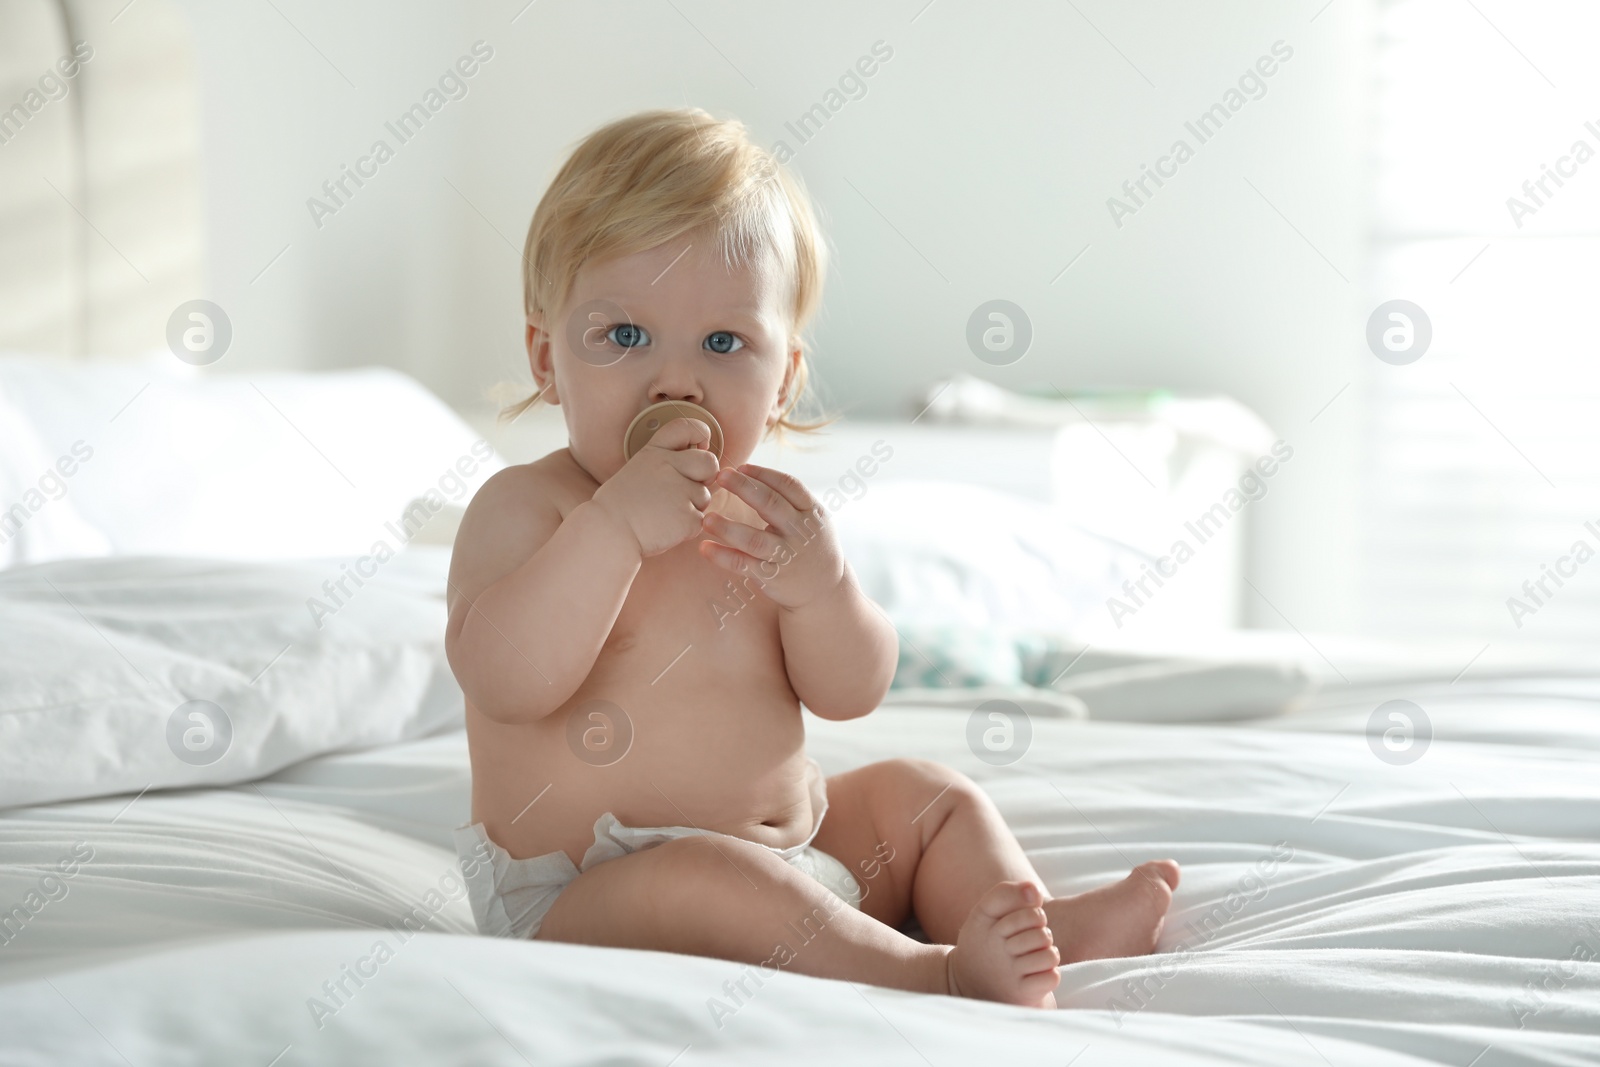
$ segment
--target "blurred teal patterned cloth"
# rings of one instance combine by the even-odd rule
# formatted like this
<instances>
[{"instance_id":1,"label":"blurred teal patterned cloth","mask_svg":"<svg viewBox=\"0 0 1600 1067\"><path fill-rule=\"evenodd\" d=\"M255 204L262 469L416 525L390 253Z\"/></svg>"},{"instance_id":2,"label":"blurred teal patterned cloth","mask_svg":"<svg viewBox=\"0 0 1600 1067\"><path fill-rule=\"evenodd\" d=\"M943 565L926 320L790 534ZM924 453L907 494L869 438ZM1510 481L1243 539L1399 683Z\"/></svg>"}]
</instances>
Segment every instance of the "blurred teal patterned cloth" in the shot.
<instances>
[{"instance_id":1,"label":"blurred teal patterned cloth","mask_svg":"<svg viewBox=\"0 0 1600 1067\"><path fill-rule=\"evenodd\" d=\"M1052 665L1059 659L1063 668L1070 659L1071 650L1061 638L1039 632L964 623L896 623L900 638L898 667L891 688L936 688L1028 685L1046 687L1053 680Z\"/></svg>"}]
</instances>

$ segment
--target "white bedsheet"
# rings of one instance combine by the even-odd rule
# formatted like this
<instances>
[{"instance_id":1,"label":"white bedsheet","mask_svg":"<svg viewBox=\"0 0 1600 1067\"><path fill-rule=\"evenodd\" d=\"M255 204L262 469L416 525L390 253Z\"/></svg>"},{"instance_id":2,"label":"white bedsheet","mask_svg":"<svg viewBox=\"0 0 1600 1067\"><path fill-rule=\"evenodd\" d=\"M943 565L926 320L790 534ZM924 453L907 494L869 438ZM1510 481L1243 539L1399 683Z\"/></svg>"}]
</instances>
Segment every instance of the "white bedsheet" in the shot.
<instances>
[{"instance_id":1,"label":"white bedsheet","mask_svg":"<svg viewBox=\"0 0 1600 1067\"><path fill-rule=\"evenodd\" d=\"M1243 726L1121 724L1036 718L1029 752L1012 767L990 767L967 751L963 712L892 706L854 723L809 722L812 752L830 773L891 755L920 755L957 765L988 788L1054 892L1080 891L1153 856L1175 856L1186 870L1158 956L1066 966L1058 998L1073 1011L1038 1013L780 974L718 1027L709 1006L744 969L721 961L472 937L464 900L423 907L426 934L395 926L454 865L446 832L466 817L469 776L462 733L451 732L374 751L322 757L247 786L17 809L0 815L0 905L9 905L79 840L95 843L95 855L0 953L0 1058L9 1063L350 1062L909 1063L1314 1063L1567 1064L1600 1062L1600 961L1573 958L1600 950L1600 776L1594 773L1595 700L1570 678L1543 696L1466 682L1424 698L1437 735L1422 760L1394 767L1375 758L1362 732L1373 701L1326 699L1294 717ZM337 1000L323 990L349 966L372 974ZM1502 726L1509 713L1532 743L1511 743Z\"/></svg>"}]
</instances>

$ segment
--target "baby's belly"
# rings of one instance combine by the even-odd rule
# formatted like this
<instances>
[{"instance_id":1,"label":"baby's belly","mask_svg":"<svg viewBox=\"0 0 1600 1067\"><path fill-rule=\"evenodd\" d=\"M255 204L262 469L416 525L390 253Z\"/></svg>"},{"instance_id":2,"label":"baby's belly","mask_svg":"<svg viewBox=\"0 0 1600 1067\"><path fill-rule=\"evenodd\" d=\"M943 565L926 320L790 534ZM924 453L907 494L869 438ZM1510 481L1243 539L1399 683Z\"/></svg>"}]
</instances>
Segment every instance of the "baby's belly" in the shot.
<instances>
[{"instance_id":1,"label":"baby's belly","mask_svg":"<svg viewBox=\"0 0 1600 1067\"><path fill-rule=\"evenodd\" d=\"M607 810L627 826L692 826L782 848L806 839L814 823L800 708L784 672L743 662L744 670L718 670L714 655L689 664L693 649L652 684L633 671L597 671L566 706L534 724L519 726L496 723L468 708L468 729L474 764L473 817L483 822L490 837L518 859L563 849L577 864L593 840L593 822ZM629 684L604 684L606 675L636 678Z\"/></svg>"}]
</instances>

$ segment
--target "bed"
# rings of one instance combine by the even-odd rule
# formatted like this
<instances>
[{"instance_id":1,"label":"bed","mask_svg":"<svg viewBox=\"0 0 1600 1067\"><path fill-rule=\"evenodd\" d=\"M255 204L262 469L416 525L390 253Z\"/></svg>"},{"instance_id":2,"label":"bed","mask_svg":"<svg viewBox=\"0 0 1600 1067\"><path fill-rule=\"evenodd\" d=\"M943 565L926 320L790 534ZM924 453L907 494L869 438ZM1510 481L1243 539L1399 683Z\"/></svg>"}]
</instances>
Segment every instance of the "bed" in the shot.
<instances>
[{"instance_id":1,"label":"bed","mask_svg":"<svg viewBox=\"0 0 1600 1067\"><path fill-rule=\"evenodd\" d=\"M1054 893L1083 890L1160 855L1179 859L1185 873L1156 955L1063 967L1058 1012L1043 1013L780 973L752 987L742 966L709 959L477 937L449 835L470 810L461 700L441 653L452 515L483 480L541 439L485 436L404 375L377 369L325 374L199 374L163 349L166 318L198 278L191 143L179 136L147 168L176 175L143 186L162 202L163 278L131 290L86 257L80 214L63 210L2 236L66 250L28 284L57 286L0 324L0 509L25 508L0 545L0 1063L950 1063L1571 1064L1600 1062L1600 674L1581 666L1306 635L1231 630L1233 603L1206 592L1236 573L1235 543L1214 554L1193 596L1173 594L1171 624L1130 634L1105 625L1104 600L1149 561L1151 514L1062 479L1084 465L1084 435L1030 414L974 429L949 410L905 426L850 425L823 448L778 460L823 489L884 432L904 442L903 460L836 512L854 565L903 631L902 673L883 708L853 723L807 719L809 749L829 774L890 756L922 756L958 766L991 794ZM92 117L103 93L168 93L189 68L181 21L159 0L140 0L86 68L78 104ZM1173 477L1166 503L1180 515L1232 478L1246 447L1158 419L1130 419L1128 442L1150 442ZM0 82L23 86L71 46L71 29L117 14L102 4L40 1L6 6ZM136 108L119 120L48 133L44 111L20 135L85 174L85 141L139 137ZM1001 754L971 738L998 707L1026 739ZM995 516L994 522L929 528L928 508ZM80 187L115 196L140 184L109 180Z\"/></svg>"},{"instance_id":2,"label":"bed","mask_svg":"<svg viewBox=\"0 0 1600 1067\"><path fill-rule=\"evenodd\" d=\"M1599 805L1600 678L1521 673L1459 681L1373 670L1374 683L1305 696L1290 714L1238 722L1102 720L1039 702L1029 706L1031 742L1015 760L996 765L967 742L974 702L908 688L863 721L808 721L809 748L829 773L899 754L941 759L984 784L1055 893L1087 888L1151 857L1176 856L1186 872L1156 956L1063 967L1059 1012L1040 1013L779 973L746 996L728 992L746 969L716 960L476 937L448 831L466 819L470 776L457 696L436 694L425 671L376 698L374 671L354 660L339 668L350 699L299 715L281 705L260 736L300 735L300 748L339 747L308 759L262 742L236 710L231 757L249 747L245 782L200 785L230 762L136 766L137 736L106 745L92 769L62 759L28 789L103 794L0 810L0 900L11 906L0 951L0 1057L9 1063L682 1062L1350 1063L1587 1063L1600 1053ZM77 629L87 648L101 626L160 685L167 667L129 636L186 603L198 628L216 629L219 613L259 614L262 564L167 560L160 584L142 557L53 562L0 572L0 603L11 609L33 589L36 624ZM416 546L390 564L366 620L341 619L372 648L372 620L386 619L388 643L425 646L422 622L441 622L445 547ZM1376 759L1367 729L1373 706L1401 694L1428 709L1432 743L1410 764ZM241 624L219 661L263 664L272 651ZM354 740L308 738L306 718L353 715ZM7 801L44 757L37 752L6 757ZM88 661L97 686L132 673L109 652ZM285 687L315 664L287 656L272 669ZM46 578L77 607L45 610ZM141 719L160 747L161 708ZM327 564L314 559L278 569L318 574ZM14 917L30 892L42 898L23 922Z\"/></svg>"}]
</instances>

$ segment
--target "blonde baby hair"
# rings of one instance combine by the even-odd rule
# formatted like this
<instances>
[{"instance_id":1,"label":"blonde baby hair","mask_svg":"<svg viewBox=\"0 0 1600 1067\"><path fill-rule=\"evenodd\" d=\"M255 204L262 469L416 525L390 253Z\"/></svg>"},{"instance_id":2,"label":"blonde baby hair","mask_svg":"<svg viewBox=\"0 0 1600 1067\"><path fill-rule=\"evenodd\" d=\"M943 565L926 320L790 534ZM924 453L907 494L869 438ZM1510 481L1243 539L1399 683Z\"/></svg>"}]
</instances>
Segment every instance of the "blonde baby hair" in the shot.
<instances>
[{"instance_id":1,"label":"blonde baby hair","mask_svg":"<svg viewBox=\"0 0 1600 1067\"><path fill-rule=\"evenodd\" d=\"M533 213L523 252L524 306L529 322L537 316L548 331L567 301L581 265L641 252L706 226L716 233L723 262L731 269L753 266L768 249L774 251L789 282L788 328L801 344L802 354L774 431L814 432L836 420L838 415L804 422L793 417L811 377L804 330L819 308L827 260L825 241L804 186L769 153L752 143L738 120L719 120L699 108L646 110L605 125L585 138L562 166ZM544 391L539 390L500 411L501 420L514 419L540 401Z\"/></svg>"}]
</instances>

